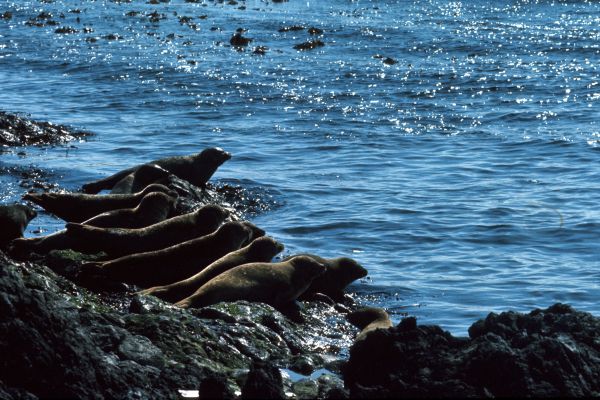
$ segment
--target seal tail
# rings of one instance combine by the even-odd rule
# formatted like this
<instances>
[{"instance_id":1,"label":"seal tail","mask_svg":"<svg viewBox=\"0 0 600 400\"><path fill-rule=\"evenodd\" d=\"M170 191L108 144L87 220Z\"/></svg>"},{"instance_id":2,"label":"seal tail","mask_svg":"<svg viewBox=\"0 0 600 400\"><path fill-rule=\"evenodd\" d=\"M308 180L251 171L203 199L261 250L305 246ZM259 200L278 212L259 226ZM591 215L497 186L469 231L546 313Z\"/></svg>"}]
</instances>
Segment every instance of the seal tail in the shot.
<instances>
[{"instance_id":1,"label":"seal tail","mask_svg":"<svg viewBox=\"0 0 600 400\"><path fill-rule=\"evenodd\" d=\"M111 189L122 179L126 176L135 171L139 167L131 167L133 168L126 169L116 173L106 178L101 179L96 181L85 184L82 187L82 192L90 194L96 194L102 190L107 189Z\"/></svg>"}]
</instances>

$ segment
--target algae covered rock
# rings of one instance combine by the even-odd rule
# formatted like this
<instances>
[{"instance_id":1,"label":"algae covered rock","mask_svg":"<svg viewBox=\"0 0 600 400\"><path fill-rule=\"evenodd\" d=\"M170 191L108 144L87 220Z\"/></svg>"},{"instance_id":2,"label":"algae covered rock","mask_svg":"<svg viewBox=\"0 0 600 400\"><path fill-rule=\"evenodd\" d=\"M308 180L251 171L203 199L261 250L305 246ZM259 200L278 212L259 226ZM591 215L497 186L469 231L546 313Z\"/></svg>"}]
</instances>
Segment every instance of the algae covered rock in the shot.
<instances>
[{"instance_id":1,"label":"algae covered rock","mask_svg":"<svg viewBox=\"0 0 600 400\"><path fill-rule=\"evenodd\" d=\"M306 312L314 315L315 320L308 324L296 324L266 304L245 302L223 303L200 310L183 310L150 296L132 296L128 293L96 294L82 288L43 265L42 261L17 263L0 252L0 349L0 392L4 398L50 397L95 398L179 398L179 390L197 391L201 396L213 398L233 398L241 395L244 382L253 382L245 377L253 365L263 361L263 369L270 371L269 376L293 363L295 354L306 354L319 369L330 359L340 355L339 350L348 346L351 329L348 325L331 326L335 311L329 306L313 305ZM50 258L55 262L79 262L78 253L63 252ZM339 330L348 330L349 335L340 337ZM344 318L339 316L340 324L344 324Z\"/></svg>"}]
</instances>

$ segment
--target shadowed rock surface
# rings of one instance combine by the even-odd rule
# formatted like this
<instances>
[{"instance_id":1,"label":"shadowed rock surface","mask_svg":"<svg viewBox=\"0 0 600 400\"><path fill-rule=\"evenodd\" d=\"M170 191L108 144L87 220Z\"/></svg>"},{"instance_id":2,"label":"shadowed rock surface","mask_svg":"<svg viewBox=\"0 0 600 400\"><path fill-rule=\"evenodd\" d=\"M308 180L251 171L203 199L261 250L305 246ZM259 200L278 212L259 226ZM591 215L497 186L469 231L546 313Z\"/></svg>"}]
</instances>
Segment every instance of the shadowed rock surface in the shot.
<instances>
[{"instance_id":1,"label":"shadowed rock surface","mask_svg":"<svg viewBox=\"0 0 600 400\"><path fill-rule=\"evenodd\" d=\"M88 398L179 398L178 389L205 390L205 396L230 398L241 393L240 373L245 376L253 361L268 360L269 369L291 366L294 354L305 354L320 368L349 344L352 330L333 309L319 304L307 305L306 324L295 324L267 305L247 302L223 303L199 310L187 311L172 307L150 296L141 297L115 293L97 295L81 288L36 262L17 263L0 252L0 346L0 393L3 398L51 397ZM330 348L325 353L321 347L315 349L315 343ZM339 331L348 332L340 338Z\"/></svg>"},{"instance_id":2,"label":"shadowed rock surface","mask_svg":"<svg viewBox=\"0 0 600 400\"><path fill-rule=\"evenodd\" d=\"M88 132L78 131L63 125L59 125L48 122L35 121L19 116L0 111L0 146L46 145L63 143L92 135Z\"/></svg>"},{"instance_id":3,"label":"shadowed rock surface","mask_svg":"<svg viewBox=\"0 0 600 400\"><path fill-rule=\"evenodd\" d=\"M600 319L587 313L574 311L569 305L557 304L544 310L537 309L526 315L514 312L492 313L469 328L470 338L457 338L437 326L417 326L415 318L406 318L395 328L374 331L353 346L344 372L345 382L350 389L351 397L361 398L378 397L392 398L409 397L581 397L600 395Z\"/></svg>"}]
</instances>

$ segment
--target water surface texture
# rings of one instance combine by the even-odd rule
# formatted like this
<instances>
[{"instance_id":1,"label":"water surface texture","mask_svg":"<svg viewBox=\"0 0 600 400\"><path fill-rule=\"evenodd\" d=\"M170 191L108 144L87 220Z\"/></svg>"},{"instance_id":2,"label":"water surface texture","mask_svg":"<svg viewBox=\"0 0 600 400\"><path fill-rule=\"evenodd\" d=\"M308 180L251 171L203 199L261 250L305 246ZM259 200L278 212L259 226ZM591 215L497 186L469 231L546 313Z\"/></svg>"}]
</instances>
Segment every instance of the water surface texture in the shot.
<instances>
[{"instance_id":1,"label":"water surface texture","mask_svg":"<svg viewBox=\"0 0 600 400\"><path fill-rule=\"evenodd\" d=\"M11 12L0 21L0 109L96 132L96 138L73 146L16 149L0 155L2 167L35 165L63 188L76 190L84 183L138 163L165 156L194 153L207 146L221 146L235 156L220 168L212 180L259 190L270 201L271 209L251 219L287 246L287 253L312 252L326 257L351 256L368 268L370 278L351 286L360 302L387 307L396 322L407 313L463 336L471 323L492 311L525 311L562 301L600 316L600 124L600 4L596 1L436 1L315 1L161 2L96 0L0 1L0 13ZM242 50L229 46L229 40L238 27L253 41ZM60 228L61 222L47 215L35 221L29 230ZM7 181L2 201L16 200L24 190ZM324 45L304 52L293 49L296 44L319 39ZM320 28L323 34L310 35L309 27ZM267 48L262 55L253 52L259 45ZM281 29L300 25L302 30Z\"/></svg>"}]
</instances>

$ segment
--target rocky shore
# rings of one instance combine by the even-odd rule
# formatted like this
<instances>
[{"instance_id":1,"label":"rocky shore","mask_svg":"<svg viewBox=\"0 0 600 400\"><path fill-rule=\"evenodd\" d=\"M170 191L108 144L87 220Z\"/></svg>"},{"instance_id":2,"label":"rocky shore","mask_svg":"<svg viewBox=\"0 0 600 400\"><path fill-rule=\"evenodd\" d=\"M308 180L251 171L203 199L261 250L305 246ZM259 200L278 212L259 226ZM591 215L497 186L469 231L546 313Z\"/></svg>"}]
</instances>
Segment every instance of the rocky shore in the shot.
<instances>
[{"instance_id":1,"label":"rocky shore","mask_svg":"<svg viewBox=\"0 0 600 400\"><path fill-rule=\"evenodd\" d=\"M122 283L91 279L80 273L81 265L99 258L101 254L88 255L69 250L54 250L44 255L29 254L13 255L0 250L0 336L0 398L180 398L185 395L206 398L298 398L302 399L428 397L517 397L600 396L600 319L562 304L524 314L512 312L493 314L471 326L468 338L455 337L436 326L419 326L414 318L406 318L391 328L373 329L356 339L359 330L348 322L347 315L360 307L347 295L335 301L318 296L306 301L292 314L283 313L266 304L244 301L224 302L197 309L182 309L154 297L138 295L139 288ZM228 209L233 219L240 219L258 204L243 189L211 185L201 189L171 175L165 185L178 194L177 213L182 214L210 202ZM62 128L55 133L63 138Z\"/></svg>"}]
</instances>

